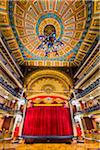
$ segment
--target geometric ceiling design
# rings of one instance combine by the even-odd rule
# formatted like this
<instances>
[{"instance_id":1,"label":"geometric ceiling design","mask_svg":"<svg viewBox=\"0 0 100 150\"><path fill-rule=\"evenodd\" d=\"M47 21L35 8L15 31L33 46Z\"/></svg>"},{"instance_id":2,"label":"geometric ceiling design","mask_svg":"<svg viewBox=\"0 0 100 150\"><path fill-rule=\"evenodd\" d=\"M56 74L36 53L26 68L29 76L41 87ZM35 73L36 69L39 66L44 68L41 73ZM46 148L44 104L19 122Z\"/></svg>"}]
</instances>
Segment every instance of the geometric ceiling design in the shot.
<instances>
[{"instance_id":1,"label":"geometric ceiling design","mask_svg":"<svg viewBox=\"0 0 100 150\"><path fill-rule=\"evenodd\" d=\"M95 1L75 0L25 0L18 0L14 1L12 0L6 1L8 0L2 0L0 3L0 29L5 37L8 45L17 61L19 65L32 66L79 66L82 61L92 47L94 43L98 41L99 21L99 1ZM39 36L44 34L45 27L49 25L53 26L56 32L56 39L64 43L62 46L58 46L57 55L51 48L48 54L46 57L44 48L37 49L41 43Z\"/></svg>"}]
</instances>

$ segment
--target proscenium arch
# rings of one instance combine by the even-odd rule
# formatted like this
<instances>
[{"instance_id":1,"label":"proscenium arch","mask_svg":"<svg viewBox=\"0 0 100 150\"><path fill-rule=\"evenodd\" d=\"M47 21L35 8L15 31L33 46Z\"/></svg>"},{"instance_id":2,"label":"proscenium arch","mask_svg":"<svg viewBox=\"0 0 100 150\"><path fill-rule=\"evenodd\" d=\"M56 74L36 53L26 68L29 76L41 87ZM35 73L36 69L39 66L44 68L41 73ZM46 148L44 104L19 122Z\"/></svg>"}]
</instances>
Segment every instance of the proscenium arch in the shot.
<instances>
[{"instance_id":1,"label":"proscenium arch","mask_svg":"<svg viewBox=\"0 0 100 150\"><path fill-rule=\"evenodd\" d=\"M59 82L60 81L64 84L62 85L66 85L64 86L69 90L70 89L70 85L65 83L65 82L66 81L59 77L58 79L58 76L54 76L54 75L47 74L46 76L43 75L37 77L39 78L35 78L30 81L26 88L29 89L31 89L29 88L33 85L32 84L36 82L40 79L47 78L51 78L51 81L53 79L57 79L58 80L59 78Z\"/></svg>"},{"instance_id":2,"label":"proscenium arch","mask_svg":"<svg viewBox=\"0 0 100 150\"><path fill-rule=\"evenodd\" d=\"M62 84L63 83L67 88L69 85L69 93L71 88L72 90L73 84L73 83L69 75L67 74L65 74L61 72L56 70L51 70L47 69L45 70L41 70L34 72L31 73L27 76L26 76L24 84L24 88L27 90L29 90L32 84L33 83L37 81L38 79L42 79L43 78L48 77L60 80Z\"/></svg>"}]
</instances>

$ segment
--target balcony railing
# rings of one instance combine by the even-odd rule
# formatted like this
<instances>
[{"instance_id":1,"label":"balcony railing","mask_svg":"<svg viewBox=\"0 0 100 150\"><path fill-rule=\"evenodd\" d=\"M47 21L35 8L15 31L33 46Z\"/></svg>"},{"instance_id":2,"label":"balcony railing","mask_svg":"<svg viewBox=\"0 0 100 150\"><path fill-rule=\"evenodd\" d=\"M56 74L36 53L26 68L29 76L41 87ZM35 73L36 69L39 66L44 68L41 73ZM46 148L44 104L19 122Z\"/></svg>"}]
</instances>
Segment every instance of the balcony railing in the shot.
<instances>
[{"instance_id":1,"label":"balcony railing","mask_svg":"<svg viewBox=\"0 0 100 150\"><path fill-rule=\"evenodd\" d=\"M17 75L12 69L8 63L3 57L0 53L0 59L4 64L7 68L13 75L21 84L23 84L19 77Z\"/></svg>"},{"instance_id":2,"label":"balcony railing","mask_svg":"<svg viewBox=\"0 0 100 150\"><path fill-rule=\"evenodd\" d=\"M99 87L100 83L100 79L97 79L96 81L87 87L87 88L77 95L76 96L77 100L78 99L84 96L89 93L96 88Z\"/></svg>"},{"instance_id":3,"label":"balcony railing","mask_svg":"<svg viewBox=\"0 0 100 150\"><path fill-rule=\"evenodd\" d=\"M13 108L13 109L7 106L4 106L4 104L0 103L0 109L6 111L10 113L14 113L12 114L17 113L18 113L22 114L23 113L19 110Z\"/></svg>"},{"instance_id":4,"label":"balcony railing","mask_svg":"<svg viewBox=\"0 0 100 150\"><path fill-rule=\"evenodd\" d=\"M15 96L18 97L19 97L21 93L20 88L19 91L16 91L12 86L11 88L11 84L10 86L1 76L0 78L0 85L10 93Z\"/></svg>"},{"instance_id":5,"label":"balcony railing","mask_svg":"<svg viewBox=\"0 0 100 150\"><path fill-rule=\"evenodd\" d=\"M100 58L98 57L92 65L93 66L89 67L89 69L84 73L82 77L77 80L75 84L76 86L89 72L90 74L90 72L99 62Z\"/></svg>"},{"instance_id":6,"label":"balcony railing","mask_svg":"<svg viewBox=\"0 0 100 150\"><path fill-rule=\"evenodd\" d=\"M73 114L75 115L87 113L94 112L92 111L100 110L100 105L98 104L91 107L87 108L86 108L83 110L78 111Z\"/></svg>"}]
</instances>

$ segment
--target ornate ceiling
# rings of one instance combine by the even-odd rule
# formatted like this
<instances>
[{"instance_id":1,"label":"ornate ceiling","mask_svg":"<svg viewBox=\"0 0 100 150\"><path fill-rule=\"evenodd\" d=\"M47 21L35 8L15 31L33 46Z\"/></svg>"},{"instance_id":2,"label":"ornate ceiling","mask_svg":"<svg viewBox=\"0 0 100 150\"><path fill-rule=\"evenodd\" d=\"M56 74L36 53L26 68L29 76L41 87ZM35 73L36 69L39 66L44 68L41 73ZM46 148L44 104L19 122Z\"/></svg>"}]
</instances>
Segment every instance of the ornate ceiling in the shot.
<instances>
[{"instance_id":1,"label":"ornate ceiling","mask_svg":"<svg viewBox=\"0 0 100 150\"><path fill-rule=\"evenodd\" d=\"M12 51L13 54L19 64L19 65L32 66L79 66L82 61L93 45L98 39L99 21L99 1L95 1L75 0L7 0L2 0L0 3L0 28L7 41L8 45ZM41 44L44 44L39 37L44 35L46 36L51 34L55 32L55 38L50 36L50 39L46 38L44 42L46 42L52 45L47 50L47 45L43 46L43 45L39 48L38 48ZM60 45L56 42L64 43ZM57 51L52 47L57 47Z\"/></svg>"}]
</instances>

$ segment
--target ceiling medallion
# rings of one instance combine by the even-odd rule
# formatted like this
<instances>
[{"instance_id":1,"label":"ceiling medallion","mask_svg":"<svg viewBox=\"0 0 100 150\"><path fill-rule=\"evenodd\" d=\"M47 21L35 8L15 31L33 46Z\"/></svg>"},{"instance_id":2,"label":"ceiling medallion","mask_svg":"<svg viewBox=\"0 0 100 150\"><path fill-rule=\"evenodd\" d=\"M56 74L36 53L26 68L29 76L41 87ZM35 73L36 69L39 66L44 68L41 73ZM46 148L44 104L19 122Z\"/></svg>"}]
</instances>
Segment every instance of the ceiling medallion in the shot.
<instances>
[{"instance_id":1,"label":"ceiling medallion","mask_svg":"<svg viewBox=\"0 0 100 150\"><path fill-rule=\"evenodd\" d=\"M47 57L50 52L54 52L56 56L60 56L59 55L57 51L63 46L64 46L63 41L62 43L60 39L59 41L56 37L56 30L54 26L50 24L49 24L45 26L44 30L44 34L43 35L39 35L39 40L40 38L41 43L38 47L37 49L43 49L45 53L45 57Z\"/></svg>"}]
</instances>

